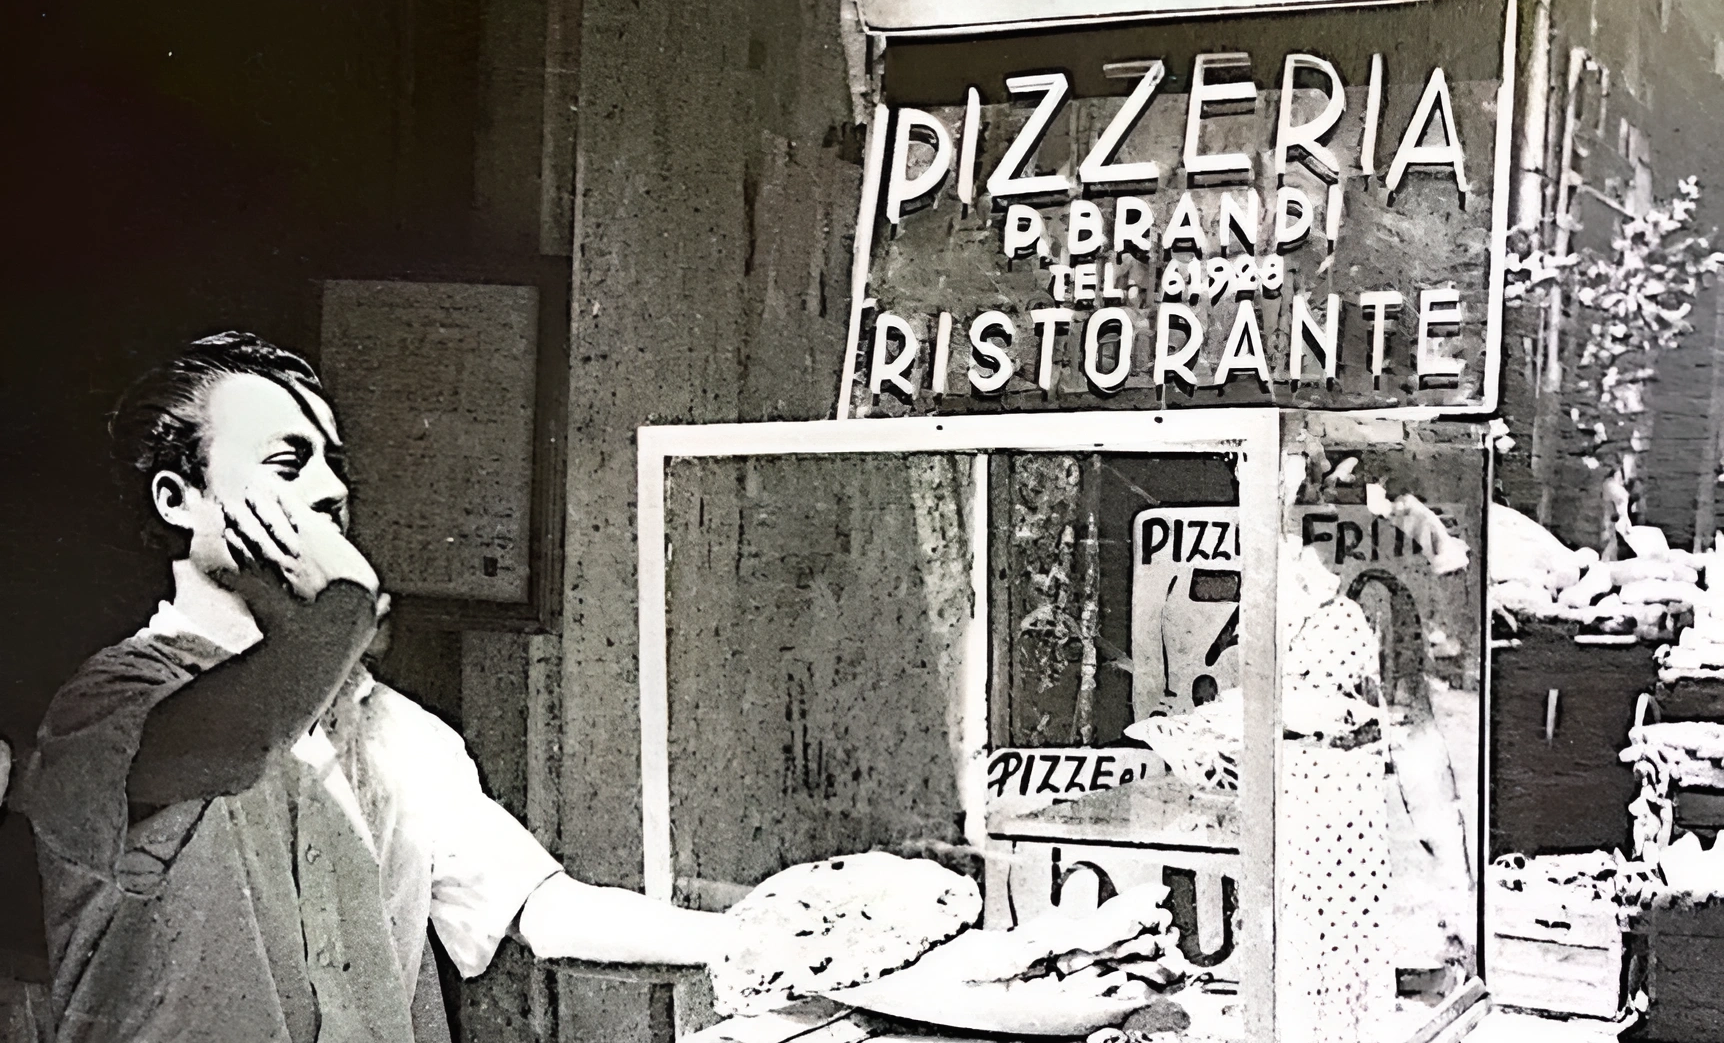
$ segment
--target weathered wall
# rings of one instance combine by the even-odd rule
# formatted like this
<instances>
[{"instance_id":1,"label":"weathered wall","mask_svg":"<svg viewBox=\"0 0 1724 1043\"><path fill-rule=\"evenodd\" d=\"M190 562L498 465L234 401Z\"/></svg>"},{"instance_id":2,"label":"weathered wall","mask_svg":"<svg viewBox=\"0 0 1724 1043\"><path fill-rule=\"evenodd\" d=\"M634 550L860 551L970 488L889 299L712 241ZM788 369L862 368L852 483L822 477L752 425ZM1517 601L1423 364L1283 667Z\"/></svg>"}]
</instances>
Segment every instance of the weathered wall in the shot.
<instances>
[{"instance_id":1,"label":"weathered wall","mask_svg":"<svg viewBox=\"0 0 1724 1043\"><path fill-rule=\"evenodd\" d=\"M1724 138L1717 130L1724 115L1724 74L1715 61L1724 34L1724 8L1714 3L1671 3L1640 5L1639 89L1648 112L1642 129L1649 139L1653 190L1662 198L1673 193L1676 180L1698 176L1704 193L1696 219L1701 233L1713 237L1715 249L1724 220ZM1649 477L1646 497L1649 520L1670 530L1672 545L1689 546L1697 534L1709 541L1718 522L1714 494L1719 466L1721 409L1717 402L1724 379L1724 332L1718 321L1719 294L1715 288L1699 296L1692 319L1695 329L1661 369L1648 403L1654 412L1653 440L1645 461Z\"/></svg>"},{"instance_id":2,"label":"weathered wall","mask_svg":"<svg viewBox=\"0 0 1724 1043\"><path fill-rule=\"evenodd\" d=\"M643 423L820 418L835 400L848 304L849 228L854 222L861 175L837 5L823 0L723 0L697 5L658 0L589 0L580 6L581 62L576 146L575 251L568 433L567 538L563 633L562 851L572 870L592 881L638 886L641 879L637 677L634 430ZM647 989L604 989L581 996L581 1039L639 1039L649 1020Z\"/></svg>"},{"instance_id":3,"label":"weathered wall","mask_svg":"<svg viewBox=\"0 0 1724 1043\"><path fill-rule=\"evenodd\" d=\"M860 181L836 5L810 0L703 4L598 0L583 7L580 125L577 140L576 259L570 382L564 682L568 713L563 802L586 819L565 834L571 865L592 879L636 885L640 878L634 506L636 427L642 424L825 416L836 392L847 302L847 226L853 222Z\"/></svg>"},{"instance_id":4,"label":"weathered wall","mask_svg":"<svg viewBox=\"0 0 1724 1043\"><path fill-rule=\"evenodd\" d=\"M1623 217L1675 196L1676 181L1698 175L1704 193L1694 221L1701 234L1712 234L1724 221L1724 188L1712 174L1724 161L1724 142L1710 130L1718 120L1721 79L1714 52L1724 33L1724 9L1714 4L1673 3L1608 4L1585 0L1552 0L1548 5L1548 76L1542 148L1517 143L1516 168L1537 172L1517 184L1515 213L1540 220L1525 231L1549 250L1559 242L1554 219L1571 101L1574 114L1570 219L1572 247L1606 251ZM1570 309L1556 344L1555 366L1551 366L1548 318L1539 308L1510 306L1506 311L1504 411L1519 444L1501 463L1502 490L1512 505L1537 516L1567 541L1599 546L1609 517L1600 487L1607 472L1586 463L1598 451L1590 432L1577 430L1555 396L1538 389L1555 374L1569 396L1578 393L1571 373L1586 339ZM1695 303L1692 333L1660 362L1646 398L1650 444L1639 455L1643 520L1665 528L1676 546L1711 536L1716 514L1714 480L1719 454L1720 335L1716 292L1708 289ZM1517 135L1541 114L1534 111L1540 4L1523 3ZM1572 66L1578 89L1569 91Z\"/></svg>"},{"instance_id":5,"label":"weathered wall","mask_svg":"<svg viewBox=\"0 0 1724 1043\"><path fill-rule=\"evenodd\" d=\"M962 842L952 710L962 696L959 650L970 603L969 541L964 532L970 461L966 457L837 457L691 460L672 463L667 491L671 810L677 877L745 888L790 865L868 849L897 850L907 842ZM935 491L927 518L916 492L924 484Z\"/></svg>"},{"instance_id":6,"label":"weathered wall","mask_svg":"<svg viewBox=\"0 0 1724 1043\"><path fill-rule=\"evenodd\" d=\"M459 636L460 712L463 736L479 769L486 792L547 842L554 836L554 821L546 821L544 801L535 789L542 784L543 751L534 746L543 740L539 717L554 694L542 661L554 648L555 638L517 634L468 632ZM505 940L486 975L445 990L461 1039L475 1043L493 1040L525 1040L549 1036L548 971L537 966L529 950L513 940Z\"/></svg>"}]
</instances>

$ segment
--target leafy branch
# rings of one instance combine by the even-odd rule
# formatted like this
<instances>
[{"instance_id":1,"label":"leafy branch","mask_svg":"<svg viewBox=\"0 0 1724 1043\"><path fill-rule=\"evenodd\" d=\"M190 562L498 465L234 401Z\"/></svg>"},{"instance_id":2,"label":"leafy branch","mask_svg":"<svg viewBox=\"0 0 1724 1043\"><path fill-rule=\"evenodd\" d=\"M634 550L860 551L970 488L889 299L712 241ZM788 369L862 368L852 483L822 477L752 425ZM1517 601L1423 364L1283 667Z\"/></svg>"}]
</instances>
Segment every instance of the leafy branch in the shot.
<instances>
[{"instance_id":1,"label":"leafy branch","mask_svg":"<svg viewBox=\"0 0 1724 1043\"><path fill-rule=\"evenodd\" d=\"M1678 181L1676 197L1651 208L1645 215L1621 220L1607 252L1586 247L1561 258L1541 249L1507 257L1506 299L1524 301L1560 286L1572 305L1573 327L1580 332L1579 353L1571 354L1564 398L1571 424L1592 438L1590 462L1617 468L1625 454L1640 449L1651 432L1645 430L1646 386L1655 377L1662 354L1682 348L1682 338L1694 329L1689 319L1705 277L1724 268L1724 252L1713 252L1710 238L1695 233L1694 218L1701 192L1697 177Z\"/></svg>"}]
</instances>

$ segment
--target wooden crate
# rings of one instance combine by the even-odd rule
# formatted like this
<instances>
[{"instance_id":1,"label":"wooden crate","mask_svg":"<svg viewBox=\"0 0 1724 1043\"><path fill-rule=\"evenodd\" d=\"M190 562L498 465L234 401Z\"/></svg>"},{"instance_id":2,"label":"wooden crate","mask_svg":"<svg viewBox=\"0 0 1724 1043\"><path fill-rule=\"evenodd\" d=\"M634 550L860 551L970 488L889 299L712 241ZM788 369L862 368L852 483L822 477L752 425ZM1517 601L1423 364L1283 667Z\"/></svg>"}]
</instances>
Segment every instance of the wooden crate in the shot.
<instances>
[{"instance_id":1,"label":"wooden crate","mask_svg":"<svg viewBox=\"0 0 1724 1043\"><path fill-rule=\"evenodd\" d=\"M1645 1019L1627 1038L1665 1043L1697 1043L1724 1040L1724 901L1715 900L1698 905L1649 910L1638 919L1635 929L1645 947L1647 962L1645 986L1651 1003Z\"/></svg>"},{"instance_id":2,"label":"wooden crate","mask_svg":"<svg viewBox=\"0 0 1724 1043\"><path fill-rule=\"evenodd\" d=\"M1626 808L1638 792L1632 769L1619 761L1640 693L1653 691L1658 676L1650 647L1643 645L1618 647L1577 645L1572 639L1574 626L1533 622L1525 626L1520 647L1494 652L1491 714L1489 858L1515 852L1531 855L1629 847L1630 829ZM1555 731L1548 742L1545 734L1548 694L1554 688L1560 693Z\"/></svg>"},{"instance_id":3,"label":"wooden crate","mask_svg":"<svg viewBox=\"0 0 1724 1043\"><path fill-rule=\"evenodd\" d=\"M1724 829L1724 791L1673 787L1674 817L1675 825L1681 830L1695 833L1710 846Z\"/></svg>"},{"instance_id":4,"label":"wooden crate","mask_svg":"<svg viewBox=\"0 0 1724 1043\"><path fill-rule=\"evenodd\" d=\"M1491 886L1485 976L1493 1001L1504 1006L1601 1018L1614 1018L1621 1008L1625 945L1613 906L1597 902L1530 901L1525 895Z\"/></svg>"},{"instance_id":5,"label":"wooden crate","mask_svg":"<svg viewBox=\"0 0 1724 1043\"><path fill-rule=\"evenodd\" d=\"M1656 693L1661 719L1668 721L1697 721L1724 722L1724 679L1706 678L1679 678L1669 682L1659 682Z\"/></svg>"}]
</instances>

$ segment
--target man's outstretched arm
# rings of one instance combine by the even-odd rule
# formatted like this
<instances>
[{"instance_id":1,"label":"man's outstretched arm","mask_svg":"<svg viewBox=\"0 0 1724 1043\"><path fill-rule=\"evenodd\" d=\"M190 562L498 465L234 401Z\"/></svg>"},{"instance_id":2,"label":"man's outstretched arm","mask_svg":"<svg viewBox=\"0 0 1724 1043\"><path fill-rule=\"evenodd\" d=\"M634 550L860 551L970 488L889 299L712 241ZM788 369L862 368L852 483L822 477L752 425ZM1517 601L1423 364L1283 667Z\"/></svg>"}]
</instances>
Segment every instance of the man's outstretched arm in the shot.
<instances>
[{"instance_id":1,"label":"man's outstretched arm","mask_svg":"<svg viewBox=\"0 0 1724 1043\"><path fill-rule=\"evenodd\" d=\"M630 890L586 884L560 873L544 881L529 897L520 912L518 932L537 957L543 959L574 959L603 963L694 965L717 963L733 948L734 928L731 919L722 914L683 909Z\"/></svg>"}]
</instances>

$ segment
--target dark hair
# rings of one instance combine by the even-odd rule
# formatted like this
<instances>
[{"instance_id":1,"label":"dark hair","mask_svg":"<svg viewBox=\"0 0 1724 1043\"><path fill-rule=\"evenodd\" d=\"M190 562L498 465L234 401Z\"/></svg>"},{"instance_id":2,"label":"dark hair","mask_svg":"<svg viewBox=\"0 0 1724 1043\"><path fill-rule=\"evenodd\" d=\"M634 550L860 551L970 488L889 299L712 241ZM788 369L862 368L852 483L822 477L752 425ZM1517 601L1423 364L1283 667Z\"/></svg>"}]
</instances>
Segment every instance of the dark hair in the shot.
<instances>
[{"instance_id":1,"label":"dark hair","mask_svg":"<svg viewBox=\"0 0 1724 1043\"><path fill-rule=\"evenodd\" d=\"M174 472L195 486L202 487L207 459L204 432L208 394L214 386L229 375L250 374L274 381L301 398L308 392L323 397L322 383L312 365L303 357L249 333L230 331L192 342L182 355L147 372L123 394L109 422L116 473L126 504L141 511L146 542L183 552L183 535L162 522L154 509L150 486L158 472Z\"/></svg>"}]
</instances>

